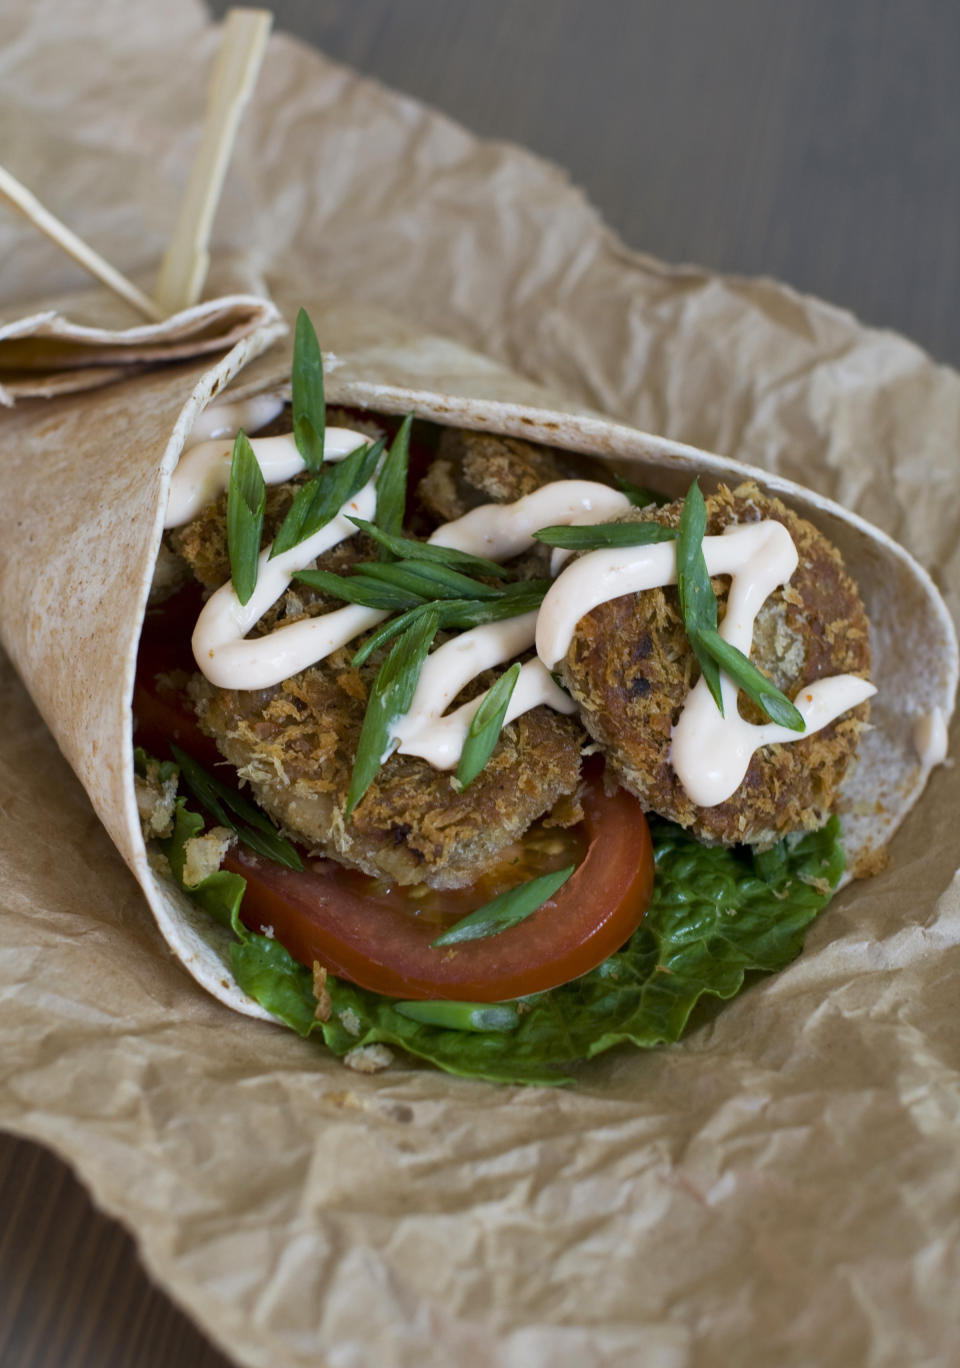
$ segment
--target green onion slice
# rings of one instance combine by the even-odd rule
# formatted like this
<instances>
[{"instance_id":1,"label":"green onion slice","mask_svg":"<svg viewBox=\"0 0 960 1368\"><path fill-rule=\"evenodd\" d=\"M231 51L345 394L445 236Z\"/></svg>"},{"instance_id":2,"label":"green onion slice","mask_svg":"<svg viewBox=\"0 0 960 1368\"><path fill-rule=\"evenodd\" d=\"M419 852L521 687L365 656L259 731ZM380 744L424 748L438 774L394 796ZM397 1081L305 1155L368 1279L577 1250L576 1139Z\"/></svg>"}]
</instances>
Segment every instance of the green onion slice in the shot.
<instances>
[{"instance_id":1,"label":"green onion slice","mask_svg":"<svg viewBox=\"0 0 960 1368\"><path fill-rule=\"evenodd\" d=\"M387 622L370 636L353 656L351 664L354 668L358 668L365 663L375 651L400 634L429 611L445 608L448 604L436 605L421 603L409 608ZM443 626L442 614L438 613L439 626Z\"/></svg>"},{"instance_id":2,"label":"green onion slice","mask_svg":"<svg viewBox=\"0 0 960 1368\"><path fill-rule=\"evenodd\" d=\"M377 610L391 612L403 611L423 604L423 598L398 587L360 574L342 576L332 572L317 570L304 570L295 573L293 577L319 591L351 603Z\"/></svg>"},{"instance_id":3,"label":"green onion slice","mask_svg":"<svg viewBox=\"0 0 960 1368\"><path fill-rule=\"evenodd\" d=\"M480 1032L493 1031L511 1031L517 1028L520 1018L516 1006L512 1003L482 1003L439 1000L424 1000L420 1001L397 1001L391 1005L401 1015L419 1023L456 1030Z\"/></svg>"},{"instance_id":4,"label":"green onion slice","mask_svg":"<svg viewBox=\"0 0 960 1368\"><path fill-rule=\"evenodd\" d=\"M443 565L416 560L364 564L363 573L373 578L431 599L451 599L468 597L477 599L496 598L502 594L502 588L488 585Z\"/></svg>"},{"instance_id":5,"label":"green onion slice","mask_svg":"<svg viewBox=\"0 0 960 1368\"><path fill-rule=\"evenodd\" d=\"M350 521L367 534L398 559L431 562L490 577L502 579L510 577L510 572L498 563L455 549L387 533L383 528L359 518L349 517Z\"/></svg>"},{"instance_id":6,"label":"green onion slice","mask_svg":"<svg viewBox=\"0 0 960 1368\"><path fill-rule=\"evenodd\" d=\"M257 584L259 554L266 503L266 487L262 473L246 434L242 430L237 433L234 443L229 477L226 518L228 550L233 587L241 604L247 604Z\"/></svg>"},{"instance_id":7,"label":"green onion slice","mask_svg":"<svg viewBox=\"0 0 960 1368\"><path fill-rule=\"evenodd\" d=\"M314 479L300 487L274 540L270 554L271 559L295 547L325 527L373 476L385 445L382 439L371 445L365 443L336 464L327 464Z\"/></svg>"},{"instance_id":8,"label":"green onion slice","mask_svg":"<svg viewBox=\"0 0 960 1368\"><path fill-rule=\"evenodd\" d=\"M411 608L401 616L382 625L358 650L352 660L354 667L362 665L372 653L407 627L411 621L431 607L438 613L439 628L465 630L494 621L500 621L532 611L538 608L551 582L546 580L531 580L505 585L499 598L481 600L461 599L447 600Z\"/></svg>"},{"instance_id":9,"label":"green onion slice","mask_svg":"<svg viewBox=\"0 0 960 1368\"><path fill-rule=\"evenodd\" d=\"M391 737L392 724L409 710L422 667L438 628L439 619L436 611L431 609L411 623L396 641L379 671L369 697L354 762L345 815L348 819L372 782L380 767L397 746Z\"/></svg>"},{"instance_id":10,"label":"green onion slice","mask_svg":"<svg viewBox=\"0 0 960 1368\"><path fill-rule=\"evenodd\" d=\"M409 439L413 415L408 413L395 436L377 482L376 523L386 536L397 536L401 533L405 511L409 456ZM381 559L390 559L390 548L381 543Z\"/></svg>"},{"instance_id":11,"label":"green onion slice","mask_svg":"<svg viewBox=\"0 0 960 1368\"><path fill-rule=\"evenodd\" d=\"M703 628L698 631L698 641L721 668L764 712L770 720L798 732L805 732L805 722L797 708L739 649L726 642L715 629Z\"/></svg>"},{"instance_id":12,"label":"green onion slice","mask_svg":"<svg viewBox=\"0 0 960 1368\"><path fill-rule=\"evenodd\" d=\"M701 544L706 528L706 506L698 484L694 479L685 499L678 530L677 547L677 586L685 631L711 693L722 715L724 710L717 662L700 641L699 634L703 629L716 630L718 618L716 597L711 584Z\"/></svg>"},{"instance_id":13,"label":"green onion slice","mask_svg":"<svg viewBox=\"0 0 960 1368\"><path fill-rule=\"evenodd\" d=\"M295 327L292 373L292 409L295 444L309 472L317 473L322 466L325 434L326 416L323 377L322 356L314 327L305 310L300 308Z\"/></svg>"},{"instance_id":14,"label":"green onion slice","mask_svg":"<svg viewBox=\"0 0 960 1368\"><path fill-rule=\"evenodd\" d=\"M464 790L480 774L486 765L498 741L521 668L520 662L516 662L498 678L482 701L472 720L465 740L456 774L457 779Z\"/></svg>"},{"instance_id":15,"label":"green onion slice","mask_svg":"<svg viewBox=\"0 0 960 1368\"><path fill-rule=\"evenodd\" d=\"M520 923L535 912L556 893L574 872L575 866L571 865L563 869L540 876L502 894L461 920L431 943L433 947L443 947L494 936Z\"/></svg>"},{"instance_id":16,"label":"green onion slice","mask_svg":"<svg viewBox=\"0 0 960 1368\"><path fill-rule=\"evenodd\" d=\"M171 743L171 750L180 769L182 779L198 801L218 823L235 832L239 840L257 853L297 871L303 868L295 847L281 835L266 815L235 791L212 776L190 756Z\"/></svg>"},{"instance_id":17,"label":"green onion slice","mask_svg":"<svg viewBox=\"0 0 960 1368\"><path fill-rule=\"evenodd\" d=\"M536 531L533 535L539 541L552 547L573 550L586 550L649 545L677 539L677 530L652 521L647 522L549 526Z\"/></svg>"},{"instance_id":18,"label":"green onion slice","mask_svg":"<svg viewBox=\"0 0 960 1368\"><path fill-rule=\"evenodd\" d=\"M661 506L671 501L668 496L659 494L637 485L619 474L615 474L614 479L620 491L625 494L633 505L637 507L646 507L652 505Z\"/></svg>"}]
</instances>

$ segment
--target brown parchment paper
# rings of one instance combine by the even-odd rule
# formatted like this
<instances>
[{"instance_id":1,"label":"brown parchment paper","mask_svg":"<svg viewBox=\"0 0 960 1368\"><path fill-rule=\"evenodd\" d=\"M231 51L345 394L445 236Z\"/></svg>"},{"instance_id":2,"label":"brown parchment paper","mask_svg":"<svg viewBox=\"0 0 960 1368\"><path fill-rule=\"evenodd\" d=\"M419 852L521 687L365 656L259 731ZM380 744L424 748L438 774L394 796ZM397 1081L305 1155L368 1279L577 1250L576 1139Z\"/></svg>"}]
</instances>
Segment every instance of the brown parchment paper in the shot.
<instances>
[{"instance_id":1,"label":"brown parchment paper","mask_svg":"<svg viewBox=\"0 0 960 1368\"><path fill-rule=\"evenodd\" d=\"M277 1027L240 1018L201 993L168 954L134 884L11 669L0 674L5 724L0 741L0 1124L51 1145L76 1167L98 1201L132 1228L151 1273L237 1361L247 1364L695 1364L721 1362L952 1365L960 1323L960 1167L956 1145L960 1098L960 891L956 881L958 771L941 768L895 841L889 871L843 893L811 932L803 959L707 1020L681 1047L648 1055L616 1053L584 1069L577 1091L495 1089L401 1066L369 1079L350 1073ZM279 35L273 41L243 131L217 237L222 250L250 252L285 310L298 275L481 348L578 405L787 474L832 496L899 537L932 572L955 610L960 602L960 381L910 344L770 282L736 281L628 254L559 172L517 149L480 143L439 116L336 67ZM64 172L62 216L124 270L160 252L190 160L214 36L191 3L54 6L42 0L24 15L0 15L0 120L12 169L49 203L44 180ZM9 303L79 284L17 225L0 220L0 302Z\"/></svg>"}]
</instances>

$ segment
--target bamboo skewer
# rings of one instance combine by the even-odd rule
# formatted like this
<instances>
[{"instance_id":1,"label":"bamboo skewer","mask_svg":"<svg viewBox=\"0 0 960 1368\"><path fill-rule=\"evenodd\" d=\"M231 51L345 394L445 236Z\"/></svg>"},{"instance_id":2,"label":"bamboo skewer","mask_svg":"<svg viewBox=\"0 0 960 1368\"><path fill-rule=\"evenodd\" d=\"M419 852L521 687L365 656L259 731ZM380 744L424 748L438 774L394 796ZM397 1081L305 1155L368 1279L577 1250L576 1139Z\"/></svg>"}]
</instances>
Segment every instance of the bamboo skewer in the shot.
<instances>
[{"instance_id":1,"label":"bamboo skewer","mask_svg":"<svg viewBox=\"0 0 960 1368\"><path fill-rule=\"evenodd\" d=\"M156 303L111 265L41 204L39 200L8 171L0 166L0 196L20 212L77 263L152 322L162 321L163 315Z\"/></svg>"},{"instance_id":2,"label":"bamboo skewer","mask_svg":"<svg viewBox=\"0 0 960 1368\"><path fill-rule=\"evenodd\" d=\"M73 260L150 321L159 322L198 301L210 265L209 243L213 222L241 116L254 88L274 16L268 10L232 9L225 18L223 38L211 76L204 128L170 244L162 261L154 299L150 298L54 215L15 177L0 165L0 198L15 208Z\"/></svg>"},{"instance_id":3,"label":"bamboo skewer","mask_svg":"<svg viewBox=\"0 0 960 1368\"><path fill-rule=\"evenodd\" d=\"M160 310L166 315L198 302L209 265L209 242L215 213L240 119L254 88L272 23L272 14L267 10L233 9L226 15L224 36L211 76L204 128L171 242L162 262L155 293Z\"/></svg>"}]
</instances>

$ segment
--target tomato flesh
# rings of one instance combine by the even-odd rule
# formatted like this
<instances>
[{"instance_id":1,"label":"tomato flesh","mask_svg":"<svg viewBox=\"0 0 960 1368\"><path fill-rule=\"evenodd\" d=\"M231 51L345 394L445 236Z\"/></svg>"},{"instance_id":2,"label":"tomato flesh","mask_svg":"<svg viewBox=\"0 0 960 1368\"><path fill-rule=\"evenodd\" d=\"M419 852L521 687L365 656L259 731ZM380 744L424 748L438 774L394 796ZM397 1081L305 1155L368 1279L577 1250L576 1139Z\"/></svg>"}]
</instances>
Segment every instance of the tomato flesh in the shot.
<instances>
[{"instance_id":1,"label":"tomato flesh","mask_svg":"<svg viewBox=\"0 0 960 1368\"><path fill-rule=\"evenodd\" d=\"M164 602L159 608L148 609L141 636L133 701L135 742L160 758L167 758L170 743L178 746L208 768L224 765L214 742L201 731L185 688L188 678L197 671L190 646L192 632L203 603L199 588L192 586Z\"/></svg>"},{"instance_id":2,"label":"tomato flesh","mask_svg":"<svg viewBox=\"0 0 960 1368\"><path fill-rule=\"evenodd\" d=\"M332 973L380 994L409 999L446 999L497 1002L543 991L579 977L619 949L641 922L653 885L653 858L649 832L639 804L622 790L609 798L595 779L584 795L584 828L589 844L584 860L555 896L520 924L487 939L441 948L431 946L439 933L435 920L412 915L401 890L377 896L361 890L363 877L324 861L324 872L294 872L273 864L240 847L229 853L224 866L242 875L249 885L240 916L251 930L271 933L303 964L318 962Z\"/></svg>"},{"instance_id":3,"label":"tomato flesh","mask_svg":"<svg viewBox=\"0 0 960 1368\"><path fill-rule=\"evenodd\" d=\"M584 821L570 833L553 832L557 848L545 858L535 847L544 834L535 832L512 858L523 879L581 857L575 871L554 897L518 925L485 939L435 949L432 943L443 929L518 880L516 868L496 870L472 890L444 892L399 889L329 860L306 859L301 873L274 864L239 845L229 853L223 865L248 881L240 916L250 930L275 936L296 959L308 966L318 963L332 973L379 994L406 999L443 999L496 1002L540 992L577 978L617 951L641 923L652 891L654 866L650 835L639 803L624 791L605 794L599 767L589 770L583 799ZM138 743L163 756L170 738L223 778L222 762L211 740L200 732L178 670L189 668L189 657L182 654L196 607L183 600L145 624L134 701Z\"/></svg>"}]
</instances>

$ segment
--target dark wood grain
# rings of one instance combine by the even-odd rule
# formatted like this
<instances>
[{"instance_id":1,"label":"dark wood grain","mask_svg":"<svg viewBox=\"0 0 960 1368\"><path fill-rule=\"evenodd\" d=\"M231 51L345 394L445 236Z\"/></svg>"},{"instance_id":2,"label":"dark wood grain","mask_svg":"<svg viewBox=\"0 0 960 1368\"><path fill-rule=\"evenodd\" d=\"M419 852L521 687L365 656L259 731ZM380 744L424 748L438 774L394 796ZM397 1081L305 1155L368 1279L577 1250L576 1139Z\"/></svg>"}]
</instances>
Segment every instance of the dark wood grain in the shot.
<instances>
[{"instance_id":1,"label":"dark wood grain","mask_svg":"<svg viewBox=\"0 0 960 1368\"><path fill-rule=\"evenodd\" d=\"M487 0L483 5L451 0L277 0L277 25L309 39L328 54L438 107L482 135L517 141L565 166L629 246L674 261L690 260L725 271L772 275L851 309L867 322L904 331L944 362L960 363L960 255L958 251L960 114L960 7L947 0L801 0Z\"/></svg>"},{"instance_id":2,"label":"dark wood grain","mask_svg":"<svg viewBox=\"0 0 960 1368\"><path fill-rule=\"evenodd\" d=\"M481 134L516 141L564 165L631 248L747 274L768 273L855 310L868 322L902 330L947 362L960 363L960 256L958 252L960 107L957 95L960 7L947 0L802 0L484 0L274 0L278 26L307 38L329 54L435 105ZM13 1368L216 1367L228 1363L146 1279L129 1236L95 1211L64 1165L34 1145L0 1136L0 1364Z\"/></svg>"},{"instance_id":3,"label":"dark wood grain","mask_svg":"<svg viewBox=\"0 0 960 1368\"><path fill-rule=\"evenodd\" d=\"M228 1368L230 1361L213 1349L189 1320L146 1277L130 1236L116 1223L98 1212L65 1164L35 1144L0 1133L0 1365L9 1368Z\"/></svg>"}]
</instances>

